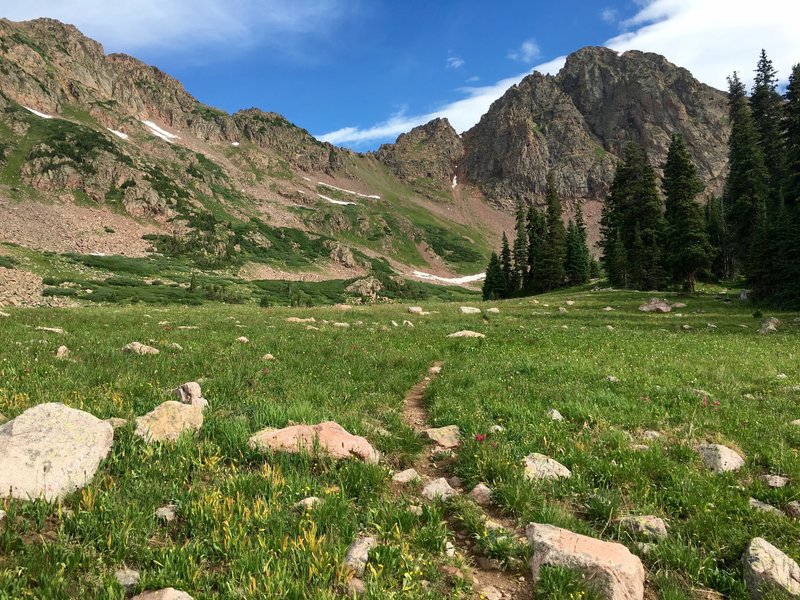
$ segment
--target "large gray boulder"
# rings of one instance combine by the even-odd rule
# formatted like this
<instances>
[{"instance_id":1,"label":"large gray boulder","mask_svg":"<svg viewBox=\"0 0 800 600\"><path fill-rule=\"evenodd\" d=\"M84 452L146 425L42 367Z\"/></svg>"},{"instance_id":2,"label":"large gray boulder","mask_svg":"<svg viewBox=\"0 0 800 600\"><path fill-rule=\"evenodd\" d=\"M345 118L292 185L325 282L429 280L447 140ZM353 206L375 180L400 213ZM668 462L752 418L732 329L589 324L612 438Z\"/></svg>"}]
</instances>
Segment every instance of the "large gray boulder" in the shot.
<instances>
[{"instance_id":1,"label":"large gray boulder","mask_svg":"<svg viewBox=\"0 0 800 600\"><path fill-rule=\"evenodd\" d=\"M551 525L530 523L526 529L526 536L533 550L530 565L534 582L538 580L541 567L545 566L566 568L584 574L599 593L608 600L642 600L644 596L644 569L640 560L621 544L608 542L574 533Z\"/></svg>"},{"instance_id":2,"label":"large gray boulder","mask_svg":"<svg viewBox=\"0 0 800 600\"><path fill-rule=\"evenodd\" d=\"M42 497L49 501L61 498L67 494L85 486L93 477L101 461L108 455L113 443L113 429L111 425L86 412L68 407L59 403L45 403L33 407L0 427L0 498L9 497L21 499L32 499Z\"/></svg>"},{"instance_id":3,"label":"large gray boulder","mask_svg":"<svg viewBox=\"0 0 800 600\"><path fill-rule=\"evenodd\" d=\"M759 600L769 592L777 592L792 598L800 598L800 566L783 552L762 538L757 537L751 540L742 557L745 582L751 595L754 600Z\"/></svg>"}]
</instances>

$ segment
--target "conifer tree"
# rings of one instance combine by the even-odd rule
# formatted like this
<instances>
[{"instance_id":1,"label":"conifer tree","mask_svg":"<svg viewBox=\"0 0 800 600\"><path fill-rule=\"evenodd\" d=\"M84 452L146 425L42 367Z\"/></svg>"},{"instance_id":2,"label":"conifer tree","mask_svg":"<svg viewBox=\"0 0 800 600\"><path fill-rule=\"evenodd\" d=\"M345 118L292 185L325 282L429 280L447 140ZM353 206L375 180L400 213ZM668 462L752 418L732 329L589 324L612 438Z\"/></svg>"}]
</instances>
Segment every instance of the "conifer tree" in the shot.
<instances>
[{"instance_id":1,"label":"conifer tree","mask_svg":"<svg viewBox=\"0 0 800 600\"><path fill-rule=\"evenodd\" d=\"M503 297L508 297L508 292L510 288L512 279L512 269L513 269L511 252L507 236L504 231L502 238L502 244L500 258L501 268L505 281L505 292Z\"/></svg>"},{"instance_id":2,"label":"conifer tree","mask_svg":"<svg viewBox=\"0 0 800 600\"><path fill-rule=\"evenodd\" d=\"M768 59L766 52L762 49L756 70L750 101L753 119L760 136L760 145L763 152L765 165L769 174L770 196L767 203L770 208L776 208L782 201L782 190L785 174L785 142L782 132L783 100L777 90L777 76L772 61Z\"/></svg>"},{"instance_id":3,"label":"conifer tree","mask_svg":"<svg viewBox=\"0 0 800 600\"><path fill-rule=\"evenodd\" d=\"M706 269L710 264L712 249L708 239L703 211L695 198L705 188L680 134L674 133L665 164L662 186L665 196L665 216L667 224L665 251L666 260L673 283L682 283L687 291L693 292L698 271Z\"/></svg>"},{"instance_id":4,"label":"conifer tree","mask_svg":"<svg viewBox=\"0 0 800 600\"><path fill-rule=\"evenodd\" d=\"M526 223L526 212L521 203L516 212L515 239L513 250L513 260L511 282L509 291L509 295L513 295L522 293L525 281L528 277L528 235Z\"/></svg>"},{"instance_id":5,"label":"conifer tree","mask_svg":"<svg viewBox=\"0 0 800 600\"><path fill-rule=\"evenodd\" d=\"M546 195L547 207L547 229L545 243L542 249L537 281L540 291L550 291L563 285L564 279L564 262L566 254L566 233L562 219L561 203L556 190L552 174L548 174Z\"/></svg>"},{"instance_id":6,"label":"conifer tree","mask_svg":"<svg viewBox=\"0 0 800 600\"><path fill-rule=\"evenodd\" d=\"M745 93L744 85L735 73L728 78L729 88L728 96L731 131L729 142L729 171L723 196L725 216L731 241L731 262L733 272L745 272L750 263L750 255L756 223L765 215L767 198L769 194L769 174L765 165L763 152L759 144L759 137Z\"/></svg>"},{"instance_id":7,"label":"conifer tree","mask_svg":"<svg viewBox=\"0 0 800 600\"><path fill-rule=\"evenodd\" d=\"M796 64L793 68L785 94L785 118L784 125L787 155L786 178L784 187L785 197L788 204L800 207L800 64Z\"/></svg>"},{"instance_id":8,"label":"conifer tree","mask_svg":"<svg viewBox=\"0 0 800 600\"><path fill-rule=\"evenodd\" d=\"M588 244L588 239L586 227L583 215L583 210L579 202L577 203L575 213L575 224L578 239L577 244L577 250L579 270L579 274L578 283L584 283L588 281L591 275L591 255Z\"/></svg>"},{"instance_id":9,"label":"conifer tree","mask_svg":"<svg viewBox=\"0 0 800 600\"><path fill-rule=\"evenodd\" d=\"M584 283L589 280L590 272L590 256L586 241L586 232L579 206L576 212L576 222L570 220L567 229L567 244L565 264L565 274L569 285L576 285Z\"/></svg>"},{"instance_id":10,"label":"conifer tree","mask_svg":"<svg viewBox=\"0 0 800 600\"><path fill-rule=\"evenodd\" d=\"M608 245L608 249L604 262L605 269L610 283L615 287L627 287L629 282L629 267L627 253L622 238L621 232L617 229L611 234L613 236Z\"/></svg>"},{"instance_id":11,"label":"conifer tree","mask_svg":"<svg viewBox=\"0 0 800 600\"><path fill-rule=\"evenodd\" d=\"M730 254L726 246L727 242L724 215L719 197L712 196L708 200L705 207L706 230L709 241L712 248L710 264L710 271L716 277L722 279L730 276L730 270L728 265L726 265L725 260Z\"/></svg>"},{"instance_id":12,"label":"conifer tree","mask_svg":"<svg viewBox=\"0 0 800 600\"><path fill-rule=\"evenodd\" d=\"M539 277L540 266L544 245L546 241L547 224L544 214L534 206L532 205L528 208L527 219L528 249L527 255L528 265L527 280L525 283L525 293L532 293L537 290L537 284Z\"/></svg>"},{"instance_id":13,"label":"conifer tree","mask_svg":"<svg viewBox=\"0 0 800 600\"><path fill-rule=\"evenodd\" d=\"M486 274L482 289L483 300L487 300L498 299L506 297L506 279L501 267L500 260L496 252L493 252L487 267Z\"/></svg>"}]
</instances>

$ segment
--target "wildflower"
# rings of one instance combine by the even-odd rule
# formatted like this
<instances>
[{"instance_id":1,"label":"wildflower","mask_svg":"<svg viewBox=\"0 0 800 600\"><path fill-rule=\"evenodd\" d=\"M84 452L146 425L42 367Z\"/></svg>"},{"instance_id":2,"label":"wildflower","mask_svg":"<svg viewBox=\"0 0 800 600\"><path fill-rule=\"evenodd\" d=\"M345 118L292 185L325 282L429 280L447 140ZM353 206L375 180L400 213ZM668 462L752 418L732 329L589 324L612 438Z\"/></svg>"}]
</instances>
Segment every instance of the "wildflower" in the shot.
<instances>
[{"instance_id":1,"label":"wildflower","mask_svg":"<svg viewBox=\"0 0 800 600\"><path fill-rule=\"evenodd\" d=\"M475 440L479 442L483 442L487 439L487 435L485 434L476 434L475 436Z\"/></svg>"}]
</instances>

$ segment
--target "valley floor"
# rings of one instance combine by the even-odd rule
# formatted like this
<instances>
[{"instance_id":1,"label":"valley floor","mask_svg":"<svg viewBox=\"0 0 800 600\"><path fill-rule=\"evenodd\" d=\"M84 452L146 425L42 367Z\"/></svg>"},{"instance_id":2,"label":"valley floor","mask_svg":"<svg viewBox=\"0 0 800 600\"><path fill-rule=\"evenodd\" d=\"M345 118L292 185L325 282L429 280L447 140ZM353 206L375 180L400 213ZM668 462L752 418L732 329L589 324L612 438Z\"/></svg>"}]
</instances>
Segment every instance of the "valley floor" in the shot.
<instances>
[{"instance_id":1,"label":"valley floor","mask_svg":"<svg viewBox=\"0 0 800 600\"><path fill-rule=\"evenodd\" d=\"M519 536L528 522L547 523L628 546L645 563L647 599L747 598L741 556L752 537L763 537L795 560L800 559L800 519L754 508L752 498L784 511L800 494L800 407L799 315L775 314L781 322L776 333L761 336L751 308L710 295L669 300L688 304L667 314L644 314L637 309L649 295L584 289L504 302L476 304L484 314L461 314L455 304L425 304L427 315L407 314L407 303L369 307L292 309L208 304L196 308L123 305L56 309L6 309L0 322L0 412L8 420L43 402L62 402L101 418L120 417L129 423L115 431L113 448L88 486L57 502L0 500L0 598L122 598L171 585L196 598L332 598L345 596L352 574L344 565L346 551L359 534L376 538L363 575L366 598L468 598L489 583L509 597L566 598L593 597L581 578L558 569L545 569L534 586L527 563L531 550ZM382 454L379 465L307 455L262 453L247 446L249 437L261 429L332 420L367 440ZM171 398L169 391L188 381L198 381L209 404L201 430L172 444L147 444L134 434L133 419ZM423 426L458 425L462 441L453 453L431 454L403 399L437 361L443 370L419 390ZM423 475L444 476L464 491L448 501L422 499L423 483L397 484L391 475L414 465ZM713 474L695 451L700 443L720 443L746 458L739 471ZM523 474L523 458L532 453L545 454L568 467L571 478L530 482ZM655 541L628 533L617 520L627 515L653 515L666 520L668 535ZM493 505L485 510L507 529L492 530L468 494L478 482L491 487ZM114 577L124 566L139 571L141 579L127 593ZM159 355L139 356L120 352L132 340L159 348ZM785 475L789 485L770 488L763 475ZM296 502L312 496L322 499L309 510L297 510ZM448 338L458 330L475 330L486 338ZM166 523L154 514L170 504L176 518ZM67 359L53 356L61 344L70 348ZM315 323L287 323L292 316L315 319ZM564 420L550 418L555 408Z\"/></svg>"}]
</instances>

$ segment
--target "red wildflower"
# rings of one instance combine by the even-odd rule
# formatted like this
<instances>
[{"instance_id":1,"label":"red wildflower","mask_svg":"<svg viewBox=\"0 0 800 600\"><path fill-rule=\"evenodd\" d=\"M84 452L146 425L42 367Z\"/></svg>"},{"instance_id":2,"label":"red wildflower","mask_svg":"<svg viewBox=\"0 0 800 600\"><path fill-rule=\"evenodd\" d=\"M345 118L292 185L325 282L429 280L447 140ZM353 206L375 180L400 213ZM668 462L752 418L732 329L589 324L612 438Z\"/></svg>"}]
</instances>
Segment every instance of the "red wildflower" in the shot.
<instances>
[{"instance_id":1,"label":"red wildflower","mask_svg":"<svg viewBox=\"0 0 800 600\"><path fill-rule=\"evenodd\" d=\"M476 434L475 436L475 440L479 442L483 442L487 439L487 435L485 434Z\"/></svg>"}]
</instances>

